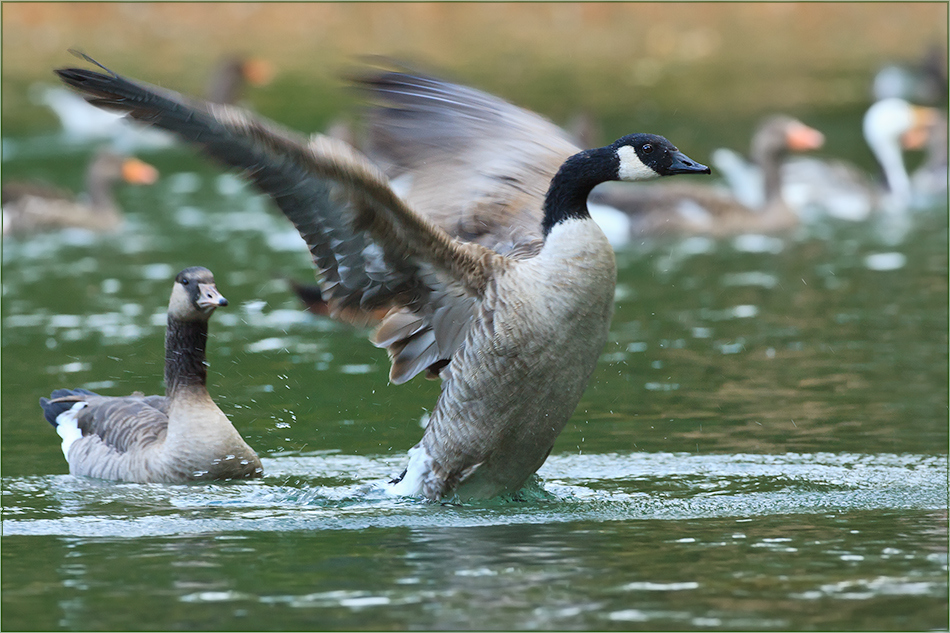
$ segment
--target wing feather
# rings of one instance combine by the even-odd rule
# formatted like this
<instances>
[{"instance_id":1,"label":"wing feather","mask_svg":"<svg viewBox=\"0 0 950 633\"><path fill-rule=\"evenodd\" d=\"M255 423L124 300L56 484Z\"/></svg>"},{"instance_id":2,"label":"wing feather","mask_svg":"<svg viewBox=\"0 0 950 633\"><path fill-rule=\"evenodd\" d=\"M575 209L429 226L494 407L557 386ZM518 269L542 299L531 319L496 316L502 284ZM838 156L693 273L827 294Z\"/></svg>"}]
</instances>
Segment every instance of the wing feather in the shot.
<instances>
[{"instance_id":1,"label":"wing feather","mask_svg":"<svg viewBox=\"0 0 950 633\"><path fill-rule=\"evenodd\" d=\"M373 162L342 141L318 135L308 140L271 122L235 107L201 102L160 88L124 78L102 67L106 73L74 68L56 71L64 82L81 92L92 104L128 113L129 117L173 132L223 163L241 170L260 189L269 195L306 241L320 275L321 287L333 315L357 314L369 321L372 311L380 308L403 309L421 315L426 330L457 322L460 311L468 311L467 324L491 277L507 264L496 252L476 244L460 242L399 198L391 188L388 178ZM463 340L454 331L432 336L436 346L415 343L400 350L402 366L412 367L409 377L425 368L423 359L448 360L456 350L438 344ZM451 323L435 316L445 302L459 302ZM408 374L396 371L401 380ZM420 358L407 357L417 351Z\"/></svg>"},{"instance_id":2,"label":"wing feather","mask_svg":"<svg viewBox=\"0 0 950 633\"><path fill-rule=\"evenodd\" d=\"M387 175L407 185L404 197L417 210L453 236L481 244L505 254L537 252L537 247L524 248L524 244L541 241L542 205L547 189L558 168L568 157L580 151L564 131L546 119L482 91L417 74L376 70L354 77L354 82L376 104L370 113L368 131L369 154L386 168Z\"/></svg>"}]
</instances>

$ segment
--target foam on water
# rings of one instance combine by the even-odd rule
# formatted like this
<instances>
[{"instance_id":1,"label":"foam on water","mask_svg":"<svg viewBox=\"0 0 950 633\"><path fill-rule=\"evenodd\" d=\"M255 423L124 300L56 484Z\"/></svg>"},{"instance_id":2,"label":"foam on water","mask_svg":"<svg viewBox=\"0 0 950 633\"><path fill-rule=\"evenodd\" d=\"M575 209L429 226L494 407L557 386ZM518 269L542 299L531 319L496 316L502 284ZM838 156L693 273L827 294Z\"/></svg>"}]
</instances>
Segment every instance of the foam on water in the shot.
<instances>
[{"instance_id":1,"label":"foam on water","mask_svg":"<svg viewBox=\"0 0 950 633\"><path fill-rule=\"evenodd\" d=\"M185 485L129 484L66 476L29 477L6 480L4 535L153 536L214 532L334 529L357 530L369 527L476 526L624 520L678 520L886 510L947 508L947 460L946 456L861 454L705 455L662 453L555 455L542 468L543 487L535 482L519 493L517 502L500 499L454 506L430 504L417 499L391 497L385 490L387 480L404 466L404 456L373 457L322 452L264 458L264 481ZM59 518L49 518L49 510L33 518L17 511L16 496L41 494L57 499Z\"/></svg>"}]
</instances>

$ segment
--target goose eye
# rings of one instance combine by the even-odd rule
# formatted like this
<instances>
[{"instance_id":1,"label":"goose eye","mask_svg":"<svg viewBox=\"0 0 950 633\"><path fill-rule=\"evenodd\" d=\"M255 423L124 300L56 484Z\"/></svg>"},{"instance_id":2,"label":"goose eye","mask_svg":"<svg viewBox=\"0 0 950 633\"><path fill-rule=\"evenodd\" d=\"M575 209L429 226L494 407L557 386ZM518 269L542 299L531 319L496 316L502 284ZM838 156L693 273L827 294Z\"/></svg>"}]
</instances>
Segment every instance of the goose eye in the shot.
<instances>
[{"instance_id":1,"label":"goose eye","mask_svg":"<svg viewBox=\"0 0 950 633\"><path fill-rule=\"evenodd\" d=\"M642 146L641 150L644 154L648 154L652 153L653 149L654 149L652 144L648 143L647 143Z\"/></svg>"},{"instance_id":2,"label":"goose eye","mask_svg":"<svg viewBox=\"0 0 950 633\"><path fill-rule=\"evenodd\" d=\"M184 279L180 281L181 285L186 286L189 284L189 280L188 279Z\"/></svg>"}]
</instances>

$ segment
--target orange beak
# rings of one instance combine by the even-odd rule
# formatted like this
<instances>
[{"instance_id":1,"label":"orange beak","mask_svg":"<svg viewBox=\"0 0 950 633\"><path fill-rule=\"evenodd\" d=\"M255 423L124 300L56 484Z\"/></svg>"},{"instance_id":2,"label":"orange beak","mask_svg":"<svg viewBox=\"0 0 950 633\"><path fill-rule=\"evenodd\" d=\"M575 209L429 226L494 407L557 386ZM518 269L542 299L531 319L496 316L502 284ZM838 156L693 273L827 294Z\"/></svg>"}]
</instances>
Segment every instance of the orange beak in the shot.
<instances>
[{"instance_id":1,"label":"orange beak","mask_svg":"<svg viewBox=\"0 0 950 633\"><path fill-rule=\"evenodd\" d=\"M122 176L125 181L131 184L153 184L158 178L159 173L157 169L151 165L135 158L127 158L122 165Z\"/></svg>"},{"instance_id":2,"label":"orange beak","mask_svg":"<svg viewBox=\"0 0 950 633\"><path fill-rule=\"evenodd\" d=\"M912 106L912 111L913 123L911 128L901 136L901 143L903 148L909 150L917 150L922 149L928 140L932 130L938 119L938 114L936 109L927 107L917 106Z\"/></svg>"},{"instance_id":3,"label":"orange beak","mask_svg":"<svg viewBox=\"0 0 950 633\"><path fill-rule=\"evenodd\" d=\"M796 121L787 128L786 135L786 142L787 146L790 150L799 152L816 150L822 147L824 143L824 135L819 131L815 129Z\"/></svg>"},{"instance_id":4,"label":"orange beak","mask_svg":"<svg viewBox=\"0 0 950 633\"><path fill-rule=\"evenodd\" d=\"M245 61L242 67L242 72L246 80L253 86L261 86L269 84L275 74L274 68L269 62L258 59L250 59Z\"/></svg>"}]
</instances>

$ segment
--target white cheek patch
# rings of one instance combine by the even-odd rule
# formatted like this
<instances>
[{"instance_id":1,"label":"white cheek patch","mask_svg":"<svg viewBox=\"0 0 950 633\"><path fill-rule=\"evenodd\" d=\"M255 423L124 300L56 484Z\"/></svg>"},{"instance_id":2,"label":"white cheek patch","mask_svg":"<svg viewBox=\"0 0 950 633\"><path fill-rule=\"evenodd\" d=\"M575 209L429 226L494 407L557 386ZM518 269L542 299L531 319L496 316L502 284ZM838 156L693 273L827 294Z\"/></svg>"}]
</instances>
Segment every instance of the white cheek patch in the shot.
<instances>
[{"instance_id":1,"label":"white cheek patch","mask_svg":"<svg viewBox=\"0 0 950 633\"><path fill-rule=\"evenodd\" d=\"M182 287L180 283L176 282L173 288L169 304L169 313L182 317L194 311L191 300L186 290Z\"/></svg>"},{"instance_id":2,"label":"white cheek patch","mask_svg":"<svg viewBox=\"0 0 950 633\"><path fill-rule=\"evenodd\" d=\"M626 145L620 147L617 151L619 162L618 176L619 180L630 181L647 180L657 178L658 174L654 170L647 166L641 161L633 147Z\"/></svg>"}]
</instances>

